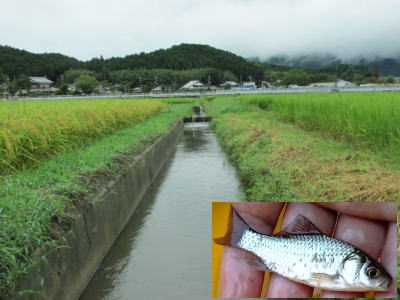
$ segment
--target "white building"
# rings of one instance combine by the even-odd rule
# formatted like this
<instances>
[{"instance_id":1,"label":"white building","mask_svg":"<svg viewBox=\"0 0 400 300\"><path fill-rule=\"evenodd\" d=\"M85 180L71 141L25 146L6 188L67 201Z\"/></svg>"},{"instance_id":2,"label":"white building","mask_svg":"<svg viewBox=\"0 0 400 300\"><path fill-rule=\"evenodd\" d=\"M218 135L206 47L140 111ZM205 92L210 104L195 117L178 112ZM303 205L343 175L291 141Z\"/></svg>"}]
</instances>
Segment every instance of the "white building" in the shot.
<instances>
[{"instance_id":1,"label":"white building","mask_svg":"<svg viewBox=\"0 0 400 300\"><path fill-rule=\"evenodd\" d=\"M352 82L340 79L337 83L337 87L353 86L353 83Z\"/></svg>"},{"instance_id":2,"label":"white building","mask_svg":"<svg viewBox=\"0 0 400 300\"><path fill-rule=\"evenodd\" d=\"M76 92L76 85L74 84L68 84L68 91L74 92L75 90Z\"/></svg>"},{"instance_id":3,"label":"white building","mask_svg":"<svg viewBox=\"0 0 400 300\"><path fill-rule=\"evenodd\" d=\"M250 82L245 82L242 84L242 88L253 89L253 88L257 88L257 87L254 81L248 81Z\"/></svg>"},{"instance_id":4,"label":"white building","mask_svg":"<svg viewBox=\"0 0 400 300\"><path fill-rule=\"evenodd\" d=\"M340 87L353 86L353 83L340 79L340 80L333 82L323 82L313 83L309 84L309 86L316 87Z\"/></svg>"}]
</instances>

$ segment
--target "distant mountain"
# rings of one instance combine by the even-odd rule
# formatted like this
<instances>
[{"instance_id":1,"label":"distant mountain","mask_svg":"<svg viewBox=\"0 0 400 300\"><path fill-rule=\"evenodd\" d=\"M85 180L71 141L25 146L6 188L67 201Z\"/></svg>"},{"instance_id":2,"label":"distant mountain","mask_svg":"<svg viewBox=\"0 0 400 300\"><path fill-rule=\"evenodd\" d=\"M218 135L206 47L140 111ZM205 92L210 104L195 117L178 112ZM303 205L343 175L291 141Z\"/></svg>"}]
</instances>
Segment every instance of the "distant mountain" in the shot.
<instances>
[{"instance_id":1,"label":"distant mountain","mask_svg":"<svg viewBox=\"0 0 400 300\"><path fill-rule=\"evenodd\" d=\"M142 53L120 57L116 57L108 59L95 58L85 63L85 67L96 72L101 72L102 68L107 70L138 69L142 68L147 69L160 69L183 70L202 68L213 68L225 71L230 71L240 78L246 79L250 76L255 79L263 77L263 69L257 64L248 61L244 58L230 52L218 49L207 45L193 44L180 44L167 49L162 49L147 53Z\"/></svg>"},{"instance_id":2,"label":"distant mountain","mask_svg":"<svg viewBox=\"0 0 400 300\"><path fill-rule=\"evenodd\" d=\"M338 65L341 64L349 64L365 66L379 70L380 74L384 76L392 75L396 76L400 76L400 57L390 58L375 57L373 58L365 58L361 56L355 58L343 59L331 54L312 54L308 55L299 55L295 56L277 55L264 60L263 62L277 65L288 66L293 68L306 69L320 69Z\"/></svg>"},{"instance_id":3,"label":"distant mountain","mask_svg":"<svg viewBox=\"0 0 400 300\"><path fill-rule=\"evenodd\" d=\"M11 79L21 74L41 76L46 76L54 81L57 78L67 70L71 68L75 68L79 67L83 64L77 59L60 54L54 53L35 54L27 51L14 48L7 46L0 46L0 73L6 73Z\"/></svg>"}]
</instances>

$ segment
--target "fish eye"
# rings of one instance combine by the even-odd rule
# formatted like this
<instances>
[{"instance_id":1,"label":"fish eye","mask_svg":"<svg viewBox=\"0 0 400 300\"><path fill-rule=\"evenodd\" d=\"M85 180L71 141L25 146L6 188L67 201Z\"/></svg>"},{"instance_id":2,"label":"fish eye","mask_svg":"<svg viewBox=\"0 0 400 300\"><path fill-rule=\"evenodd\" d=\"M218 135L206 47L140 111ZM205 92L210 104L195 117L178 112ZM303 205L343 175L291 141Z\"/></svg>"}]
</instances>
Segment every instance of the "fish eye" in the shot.
<instances>
[{"instance_id":1,"label":"fish eye","mask_svg":"<svg viewBox=\"0 0 400 300\"><path fill-rule=\"evenodd\" d=\"M376 268L374 267L370 267L368 268L367 268L366 272L367 276L374 279L375 278L379 276L380 275L380 271Z\"/></svg>"}]
</instances>

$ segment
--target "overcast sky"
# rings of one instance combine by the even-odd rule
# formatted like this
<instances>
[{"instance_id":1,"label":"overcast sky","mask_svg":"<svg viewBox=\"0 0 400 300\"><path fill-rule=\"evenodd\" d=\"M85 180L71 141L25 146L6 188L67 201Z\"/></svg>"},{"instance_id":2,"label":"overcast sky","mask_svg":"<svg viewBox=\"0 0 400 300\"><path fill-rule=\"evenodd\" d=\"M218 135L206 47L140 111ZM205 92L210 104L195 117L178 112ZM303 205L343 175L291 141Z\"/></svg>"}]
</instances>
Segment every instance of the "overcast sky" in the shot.
<instances>
[{"instance_id":1,"label":"overcast sky","mask_svg":"<svg viewBox=\"0 0 400 300\"><path fill-rule=\"evenodd\" d=\"M7 45L38 53L45 52L58 52L84 60L101 55L105 57L120 56L141 52L147 52L185 42L207 44L247 57L259 56L264 58L277 54L294 54L316 52L328 52L344 57L361 55L382 55L387 56L400 55L400 0L193 0L4 0L0 0L0 45Z\"/></svg>"}]
</instances>

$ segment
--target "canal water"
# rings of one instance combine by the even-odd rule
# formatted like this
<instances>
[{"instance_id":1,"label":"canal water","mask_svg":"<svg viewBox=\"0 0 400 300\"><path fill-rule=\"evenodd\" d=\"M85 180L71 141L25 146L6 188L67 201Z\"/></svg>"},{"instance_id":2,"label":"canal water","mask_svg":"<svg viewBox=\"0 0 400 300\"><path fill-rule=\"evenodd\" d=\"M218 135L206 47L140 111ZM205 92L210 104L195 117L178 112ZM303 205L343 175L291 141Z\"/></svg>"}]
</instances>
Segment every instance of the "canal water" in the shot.
<instances>
[{"instance_id":1,"label":"canal water","mask_svg":"<svg viewBox=\"0 0 400 300\"><path fill-rule=\"evenodd\" d=\"M126 226L119 236L82 295L80 299L203 299L211 297L211 201L238 201L243 197L235 171L218 143L217 139L206 123L186 123L183 136L171 158L165 165Z\"/></svg>"}]
</instances>

